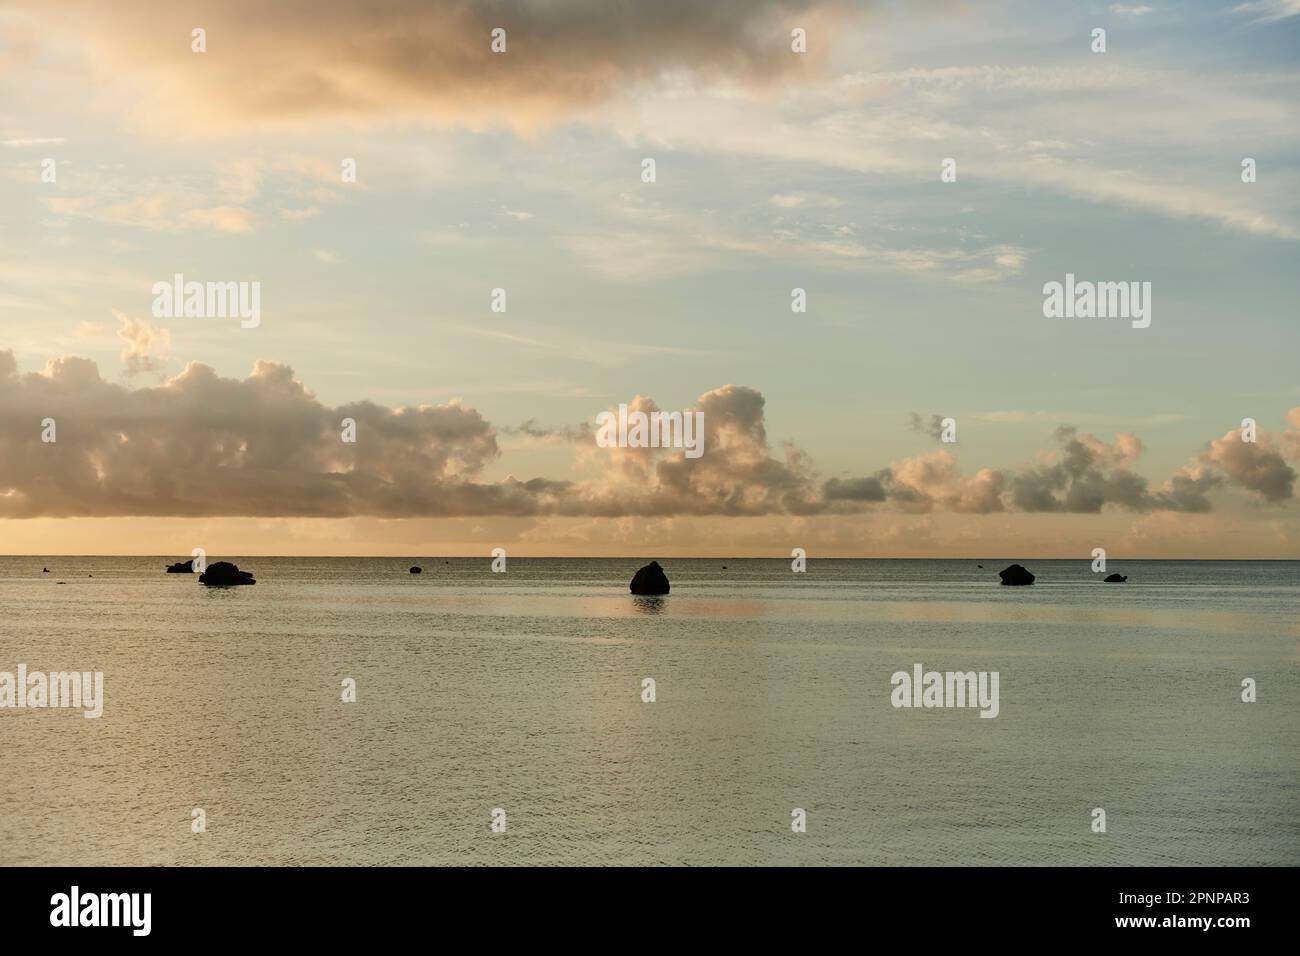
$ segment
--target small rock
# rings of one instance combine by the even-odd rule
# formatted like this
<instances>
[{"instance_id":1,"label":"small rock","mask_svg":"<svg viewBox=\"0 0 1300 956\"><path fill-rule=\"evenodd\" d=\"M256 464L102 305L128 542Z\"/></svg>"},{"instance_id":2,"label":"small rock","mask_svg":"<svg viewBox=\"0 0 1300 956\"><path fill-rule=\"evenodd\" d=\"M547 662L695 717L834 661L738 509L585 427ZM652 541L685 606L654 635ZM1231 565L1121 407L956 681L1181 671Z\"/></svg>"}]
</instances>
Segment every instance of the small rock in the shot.
<instances>
[{"instance_id":1,"label":"small rock","mask_svg":"<svg viewBox=\"0 0 1300 956\"><path fill-rule=\"evenodd\" d=\"M1112 573L1104 579L1104 583L1123 583L1127 581L1127 576L1121 575L1117 573Z\"/></svg>"},{"instance_id":2,"label":"small rock","mask_svg":"<svg viewBox=\"0 0 1300 956\"><path fill-rule=\"evenodd\" d=\"M421 574L423 569L419 566L412 566L409 570L409 574Z\"/></svg>"}]
</instances>

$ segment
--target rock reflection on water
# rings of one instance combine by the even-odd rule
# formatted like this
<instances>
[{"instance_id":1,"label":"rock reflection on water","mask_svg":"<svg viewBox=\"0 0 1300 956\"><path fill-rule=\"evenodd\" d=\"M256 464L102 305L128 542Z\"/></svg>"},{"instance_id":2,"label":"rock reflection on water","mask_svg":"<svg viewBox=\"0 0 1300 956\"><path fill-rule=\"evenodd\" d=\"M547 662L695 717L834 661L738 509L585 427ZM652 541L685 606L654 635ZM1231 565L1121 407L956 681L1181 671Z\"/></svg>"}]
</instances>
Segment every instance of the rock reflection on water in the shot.
<instances>
[{"instance_id":1,"label":"rock reflection on water","mask_svg":"<svg viewBox=\"0 0 1300 956\"><path fill-rule=\"evenodd\" d=\"M663 613L666 603L664 598L659 596L632 596L632 604L639 613L657 615Z\"/></svg>"}]
</instances>

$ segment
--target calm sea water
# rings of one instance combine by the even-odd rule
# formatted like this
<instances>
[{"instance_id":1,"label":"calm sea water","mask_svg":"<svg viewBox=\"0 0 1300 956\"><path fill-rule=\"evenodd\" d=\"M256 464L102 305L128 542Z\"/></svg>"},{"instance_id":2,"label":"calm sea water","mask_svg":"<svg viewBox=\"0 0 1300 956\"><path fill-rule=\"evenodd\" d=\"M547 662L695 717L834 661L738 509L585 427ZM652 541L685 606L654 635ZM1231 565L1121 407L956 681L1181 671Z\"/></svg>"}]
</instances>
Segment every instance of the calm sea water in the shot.
<instances>
[{"instance_id":1,"label":"calm sea water","mask_svg":"<svg viewBox=\"0 0 1300 956\"><path fill-rule=\"evenodd\" d=\"M258 577L256 587L207 590L191 576L162 574L169 558L0 557L0 670L102 670L105 716L89 721L74 711L0 709L0 862L7 864L1300 864L1300 562L1110 562L1130 583L1103 586L1086 561L1024 561L1040 578L1033 588L999 588L995 574L1009 559L941 561L812 560L802 576L781 560L664 560L673 593L660 601L631 598L626 585L641 560L515 559L498 575L485 559L231 558ZM975 710L894 710L889 677L920 662L928 669L999 671L1000 716L981 720ZM1240 702L1242 678L1258 681L1258 704ZM356 679L358 703L341 703L341 680ZM807 810L807 833L790 832L793 807ZM1106 809L1107 833L1091 833L1092 808ZM641 679L656 679L657 702L641 703ZM206 810L207 833L190 832L194 807ZM491 811L506 810L507 832L491 832Z\"/></svg>"}]
</instances>

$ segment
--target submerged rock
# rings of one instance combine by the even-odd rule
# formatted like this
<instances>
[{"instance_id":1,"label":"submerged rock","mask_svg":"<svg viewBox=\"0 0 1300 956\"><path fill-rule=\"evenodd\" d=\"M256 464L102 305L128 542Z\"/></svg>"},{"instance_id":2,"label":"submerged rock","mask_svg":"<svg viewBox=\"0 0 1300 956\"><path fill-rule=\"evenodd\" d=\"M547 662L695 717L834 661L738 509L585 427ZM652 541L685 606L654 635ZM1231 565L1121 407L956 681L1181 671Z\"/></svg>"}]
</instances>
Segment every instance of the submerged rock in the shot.
<instances>
[{"instance_id":1,"label":"submerged rock","mask_svg":"<svg viewBox=\"0 0 1300 956\"><path fill-rule=\"evenodd\" d=\"M199 582L209 586L220 586L251 585L257 583L250 572L240 571L234 563L219 561L207 566L206 570L199 576Z\"/></svg>"},{"instance_id":2,"label":"submerged rock","mask_svg":"<svg viewBox=\"0 0 1300 956\"><path fill-rule=\"evenodd\" d=\"M166 568L166 573L193 573L192 560L173 563Z\"/></svg>"},{"instance_id":3,"label":"submerged rock","mask_svg":"<svg viewBox=\"0 0 1300 956\"><path fill-rule=\"evenodd\" d=\"M655 560L648 565L644 566L636 572L630 584L630 590L633 595L650 596L668 594L670 590L670 584L662 568Z\"/></svg>"},{"instance_id":4,"label":"submerged rock","mask_svg":"<svg viewBox=\"0 0 1300 956\"><path fill-rule=\"evenodd\" d=\"M423 569L419 566L412 566L408 569L410 574L421 574Z\"/></svg>"},{"instance_id":5,"label":"submerged rock","mask_svg":"<svg viewBox=\"0 0 1300 956\"><path fill-rule=\"evenodd\" d=\"M1127 576L1121 575L1117 573L1112 573L1104 579L1104 583L1123 583L1127 581Z\"/></svg>"},{"instance_id":6,"label":"submerged rock","mask_svg":"<svg viewBox=\"0 0 1300 956\"><path fill-rule=\"evenodd\" d=\"M1002 586L1018 586L1033 585L1036 576L1019 564L1014 564L999 572Z\"/></svg>"}]
</instances>

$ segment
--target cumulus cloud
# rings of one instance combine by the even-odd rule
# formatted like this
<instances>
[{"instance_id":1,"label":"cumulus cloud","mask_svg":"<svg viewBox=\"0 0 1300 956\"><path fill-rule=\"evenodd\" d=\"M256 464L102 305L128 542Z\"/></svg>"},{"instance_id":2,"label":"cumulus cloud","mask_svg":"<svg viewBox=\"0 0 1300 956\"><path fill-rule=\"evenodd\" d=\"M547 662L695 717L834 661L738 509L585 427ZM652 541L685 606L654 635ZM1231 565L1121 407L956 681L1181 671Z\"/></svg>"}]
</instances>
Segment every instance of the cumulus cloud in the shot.
<instances>
[{"instance_id":1,"label":"cumulus cloud","mask_svg":"<svg viewBox=\"0 0 1300 956\"><path fill-rule=\"evenodd\" d=\"M1005 482L1004 474L992 469L983 469L969 479L960 474L955 457L946 449L898 461L871 476L852 479L831 478L822 485L822 496L833 508L836 502L868 503L890 502L896 510L908 513L924 513L932 511L984 514L1004 510L1001 497Z\"/></svg>"},{"instance_id":2,"label":"cumulus cloud","mask_svg":"<svg viewBox=\"0 0 1300 956\"><path fill-rule=\"evenodd\" d=\"M532 513L546 497L549 486L509 482L476 485L472 477L498 454L493 428L474 410L457 404L390 409L362 401L331 410L319 403L286 365L260 361L246 380L220 378L211 367L195 362L159 386L132 389L105 381L92 361L71 356L53 360L42 372L19 375L12 352L0 352L0 516L296 516L498 514ZM340 441L340 421L347 416L355 419L361 439L353 445ZM57 442L41 443L39 423L48 416L57 422Z\"/></svg>"},{"instance_id":3,"label":"cumulus cloud","mask_svg":"<svg viewBox=\"0 0 1300 956\"><path fill-rule=\"evenodd\" d=\"M1296 456L1298 433L1290 432L1277 437L1261 432L1254 443L1243 441L1239 430L1233 429L1220 438L1211 441L1208 448L1199 458L1200 463L1222 473L1226 481L1256 493L1268 503L1276 503L1293 498L1296 472L1285 460L1285 455ZM1288 412L1288 420L1295 424L1300 408Z\"/></svg>"},{"instance_id":4,"label":"cumulus cloud","mask_svg":"<svg viewBox=\"0 0 1300 956\"><path fill-rule=\"evenodd\" d=\"M283 364L260 360L246 379L223 378L207 365L194 362L158 385L134 388L106 381L88 358L65 357L50 361L42 372L20 373L13 352L0 352L0 517L145 516L349 517L561 516L590 518L847 514L881 507L906 513L945 512L980 515L1003 511L1099 513L1107 504L1132 511L1204 512L1211 510L1209 491L1237 487L1274 504L1294 495L1295 472L1287 461L1300 459L1300 407L1287 413L1292 430L1244 444L1235 430L1210 443L1199 457L1154 489L1130 468L1143 452L1137 435L1121 432L1110 443L1068 427L1057 430L1057 447L1017 470L985 468L967 477L948 448L894 462L864 477L820 478L807 454L790 444L774 451L766 433L764 396L753 387L731 384L706 392L687 411L703 412L704 454L690 459L678 448L600 448L589 425L550 427L531 421L502 432L573 447L581 480L484 478L484 470L501 456L496 427L463 402L392 408L365 401L327 407ZM150 369L166 343L166 331L117 313L128 371ZM56 419L57 442L42 443L40 422ZM639 395L626 404L646 413L660 410L652 399ZM341 441L342 422L356 422L357 442Z\"/></svg>"},{"instance_id":5,"label":"cumulus cloud","mask_svg":"<svg viewBox=\"0 0 1300 956\"><path fill-rule=\"evenodd\" d=\"M947 449L939 451L893 463L889 470L889 497L903 506L904 510L917 511L944 510L966 513L985 514L1003 510L1002 495L1006 477L1000 472L992 469L983 469L970 479L960 475L955 457Z\"/></svg>"},{"instance_id":6,"label":"cumulus cloud","mask_svg":"<svg viewBox=\"0 0 1300 956\"><path fill-rule=\"evenodd\" d=\"M120 355L126 377L132 378L142 374L162 372L163 362L170 346L170 333L168 329L155 325L144 319L134 319L117 310L111 312L120 324L116 334L126 345Z\"/></svg>"},{"instance_id":7,"label":"cumulus cloud","mask_svg":"<svg viewBox=\"0 0 1300 956\"><path fill-rule=\"evenodd\" d=\"M701 395L692 410L703 412L704 455L692 460L679 451L649 448L599 448L588 453L601 469L600 479L571 487L565 513L603 515L670 515L674 514L757 515L775 513L804 514L823 510L824 503L817 492L810 462L800 450L786 446L782 458L773 457L767 439L764 418L765 398L754 388L729 384ZM628 404L629 410L650 413L660 410L653 400L639 395Z\"/></svg>"},{"instance_id":8,"label":"cumulus cloud","mask_svg":"<svg viewBox=\"0 0 1300 956\"><path fill-rule=\"evenodd\" d=\"M1118 432L1110 443L1063 425L1053 435L1059 447L1041 454L1037 461L1011 469L982 469L972 477L961 476L955 457L945 449L891 463L890 467L868 478L828 480L822 489L827 502L892 503L900 511L920 513L938 510L982 515L1001 511L1098 514L1108 505L1137 513L1157 511L1199 513L1212 511L1210 491L1236 486L1275 504L1292 498L1295 473L1283 458L1300 459L1300 430L1273 436L1262 433L1257 444L1242 443L1236 430L1211 443L1205 453L1153 489L1148 480L1130 469L1144 451L1140 439L1131 432ZM934 436L938 415L930 423L913 413L912 428ZM1292 409L1287 420L1300 429L1300 409Z\"/></svg>"},{"instance_id":9,"label":"cumulus cloud","mask_svg":"<svg viewBox=\"0 0 1300 956\"><path fill-rule=\"evenodd\" d=\"M1225 486L1242 489L1273 505L1293 499L1296 473L1286 459L1300 460L1300 407L1286 413L1293 430L1276 435L1260 431L1256 442L1242 442L1240 430L1234 429L1210 443L1196 459L1153 490L1148 488L1148 481L1128 468L1142 453L1141 441L1131 433L1118 433L1112 445L1064 426L1056 434L1063 447L1044 462L1023 470L1009 479L1012 503L1020 510L1096 513L1107 503L1141 513L1155 510L1200 513L1213 510L1207 493Z\"/></svg>"},{"instance_id":10,"label":"cumulus cloud","mask_svg":"<svg viewBox=\"0 0 1300 956\"><path fill-rule=\"evenodd\" d=\"M1128 466L1142 453L1141 443L1133 433L1119 433L1110 445L1088 434L1079 435L1073 427L1063 426L1054 434L1062 448L1045 456L1043 461L1020 471L1009 478L1010 499L1016 508L1023 511L1097 513L1108 503L1136 511L1150 510L1155 504L1148 492L1146 479L1128 470Z\"/></svg>"}]
</instances>

